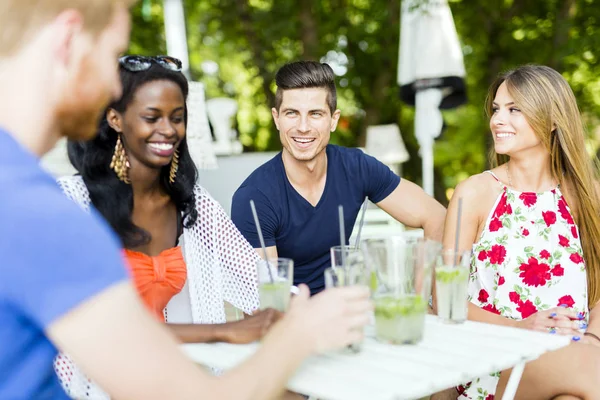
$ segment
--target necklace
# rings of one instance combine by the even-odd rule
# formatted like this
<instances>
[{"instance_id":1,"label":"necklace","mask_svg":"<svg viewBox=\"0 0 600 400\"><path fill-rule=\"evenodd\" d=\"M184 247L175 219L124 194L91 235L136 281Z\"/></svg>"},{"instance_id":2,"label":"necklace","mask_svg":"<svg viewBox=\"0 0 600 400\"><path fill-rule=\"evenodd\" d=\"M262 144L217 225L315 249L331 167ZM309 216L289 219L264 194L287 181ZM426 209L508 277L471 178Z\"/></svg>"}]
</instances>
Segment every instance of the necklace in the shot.
<instances>
[{"instance_id":1,"label":"necklace","mask_svg":"<svg viewBox=\"0 0 600 400\"><path fill-rule=\"evenodd\" d=\"M512 183L511 176L509 170L508 163L509 162L505 163L506 172L507 174L509 187L512 188Z\"/></svg>"},{"instance_id":2,"label":"necklace","mask_svg":"<svg viewBox=\"0 0 600 400\"><path fill-rule=\"evenodd\" d=\"M509 188L513 188L512 181L508 165L510 163L508 162L504 163L506 171L508 180L508 186ZM551 181L554 182L554 180Z\"/></svg>"}]
</instances>

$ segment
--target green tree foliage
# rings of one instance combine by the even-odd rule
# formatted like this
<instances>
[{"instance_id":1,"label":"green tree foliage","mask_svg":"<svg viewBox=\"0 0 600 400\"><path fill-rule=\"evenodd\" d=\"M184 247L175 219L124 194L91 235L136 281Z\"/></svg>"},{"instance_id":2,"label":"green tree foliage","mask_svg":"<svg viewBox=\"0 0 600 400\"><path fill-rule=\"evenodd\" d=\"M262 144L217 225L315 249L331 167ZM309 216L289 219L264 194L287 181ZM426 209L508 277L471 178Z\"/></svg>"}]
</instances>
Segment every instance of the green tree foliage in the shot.
<instances>
[{"instance_id":1,"label":"green tree foliage","mask_svg":"<svg viewBox=\"0 0 600 400\"><path fill-rule=\"evenodd\" d=\"M184 0L192 76L206 85L208 97L225 96L235 98L240 106L237 121L242 142L248 150L271 150L279 148L278 135L272 123L270 109L274 100L274 74L283 63L300 59L324 60L335 65L338 75L339 107L342 111L341 123L331 142L349 146L364 145L366 126L398 122L412 159L404 165L403 174L410 179L420 182L421 164L413 129L413 108L399 102L396 80L400 21L400 0ZM498 73L522 64L531 63L546 64L560 71L574 88L590 130L590 151L596 150L595 130L600 109L600 67L597 52L600 47L600 4L595 0L450 0L465 59L469 103L458 109L444 112L446 130L435 146L436 197L445 202L447 188L452 188L461 180L484 169L491 138L483 106L488 86ZM165 53L161 0L145 0L134 8L131 52L145 54Z\"/></svg>"}]
</instances>

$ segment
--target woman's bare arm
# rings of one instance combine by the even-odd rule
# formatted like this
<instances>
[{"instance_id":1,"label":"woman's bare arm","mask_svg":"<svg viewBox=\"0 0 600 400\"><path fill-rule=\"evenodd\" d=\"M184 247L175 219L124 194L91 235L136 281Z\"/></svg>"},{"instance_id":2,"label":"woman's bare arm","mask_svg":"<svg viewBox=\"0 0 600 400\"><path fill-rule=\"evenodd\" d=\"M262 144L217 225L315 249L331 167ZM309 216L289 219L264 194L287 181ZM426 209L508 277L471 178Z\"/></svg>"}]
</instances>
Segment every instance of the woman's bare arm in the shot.
<instances>
[{"instance_id":1,"label":"woman's bare arm","mask_svg":"<svg viewBox=\"0 0 600 400\"><path fill-rule=\"evenodd\" d=\"M456 245L458 207L459 199L462 199L460 230L457 247L459 251L471 251L473 245L478 239L483 224L493 204L490 200L498 190L490 196L490 182L491 177L486 174L480 174L471 177L457 185L447 210L443 239L443 249L454 249ZM468 315L469 320L509 326L516 326L516 321L501 316L484 310L469 302ZM434 292L433 310L436 311L435 290Z\"/></svg>"},{"instance_id":2,"label":"woman's bare arm","mask_svg":"<svg viewBox=\"0 0 600 400\"><path fill-rule=\"evenodd\" d=\"M248 316L241 320L219 324L167 324L168 327L179 340L184 343L204 343L223 342L239 344L250 343L261 339L277 321L281 318L283 314L273 309L267 309L267 310L255 312L253 316Z\"/></svg>"}]
</instances>

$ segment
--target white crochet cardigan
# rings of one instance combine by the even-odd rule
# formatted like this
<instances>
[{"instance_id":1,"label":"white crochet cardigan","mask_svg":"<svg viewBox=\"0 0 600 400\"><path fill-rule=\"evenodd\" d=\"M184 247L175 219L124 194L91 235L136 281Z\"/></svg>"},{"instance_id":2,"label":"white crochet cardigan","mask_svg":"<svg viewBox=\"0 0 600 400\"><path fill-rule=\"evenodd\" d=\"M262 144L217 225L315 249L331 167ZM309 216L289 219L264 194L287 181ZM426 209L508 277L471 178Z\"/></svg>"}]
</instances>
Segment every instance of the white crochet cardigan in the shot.
<instances>
[{"instance_id":1,"label":"white crochet cardigan","mask_svg":"<svg viewBox=\"0 0 600 400\"><path fill-rule=\"evenodd\" d=\"M221 323L226 322L224 300L248 314L259 308L259 301L257 287L256 264L259 256L234 225L221 206L201 186L196 185L194 189L198 214L197 222L190 228L184 228L183 233L179 240L187 267L187 280L181 292L173 297L165 309L166 322L206 324ZM55 369L67 394L76 399L109 399L107 395L84 375L78 369L66 355L60 354L55 361ZM87 211L91 203L88 190L80 176L59 178L58 182L67 196Z\"/></svg>"}]
</instances>

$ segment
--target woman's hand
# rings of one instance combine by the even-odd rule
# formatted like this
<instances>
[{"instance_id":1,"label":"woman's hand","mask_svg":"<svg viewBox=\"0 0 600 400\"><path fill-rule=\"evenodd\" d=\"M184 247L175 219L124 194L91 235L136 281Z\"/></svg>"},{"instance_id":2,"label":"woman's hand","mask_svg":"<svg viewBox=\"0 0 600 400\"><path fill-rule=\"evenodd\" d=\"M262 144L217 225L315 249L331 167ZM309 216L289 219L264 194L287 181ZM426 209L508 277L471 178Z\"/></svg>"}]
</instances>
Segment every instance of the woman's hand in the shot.
<instances>
[{"instance_id":1,"label":"woman's hand","mask_svg":"<svg viewBox=\"0 0 600 400\"><path fill-rule=\"evenodd\" d=\"M582 336L580 330L586 327L585 322L574 310L562 307L556 307L551 309L540 311L523 320L517 322L517 326L521 328L551 333L556 334L576 336Z\"/></svg>"},{"instance_id":2,"label":"woman's hand","mask_svg":"<svg viewBox=\"0 0 600 400\"><path fill-rule=\"evenodd\" d=\"M255 312L253 315L238 321L228 323L223 325L225 342L236 344L244 344L253 342L260 339L266 334L273 324L277 322L282 316L284 314L271 308Z\"/></svg>"}]
</instances>

